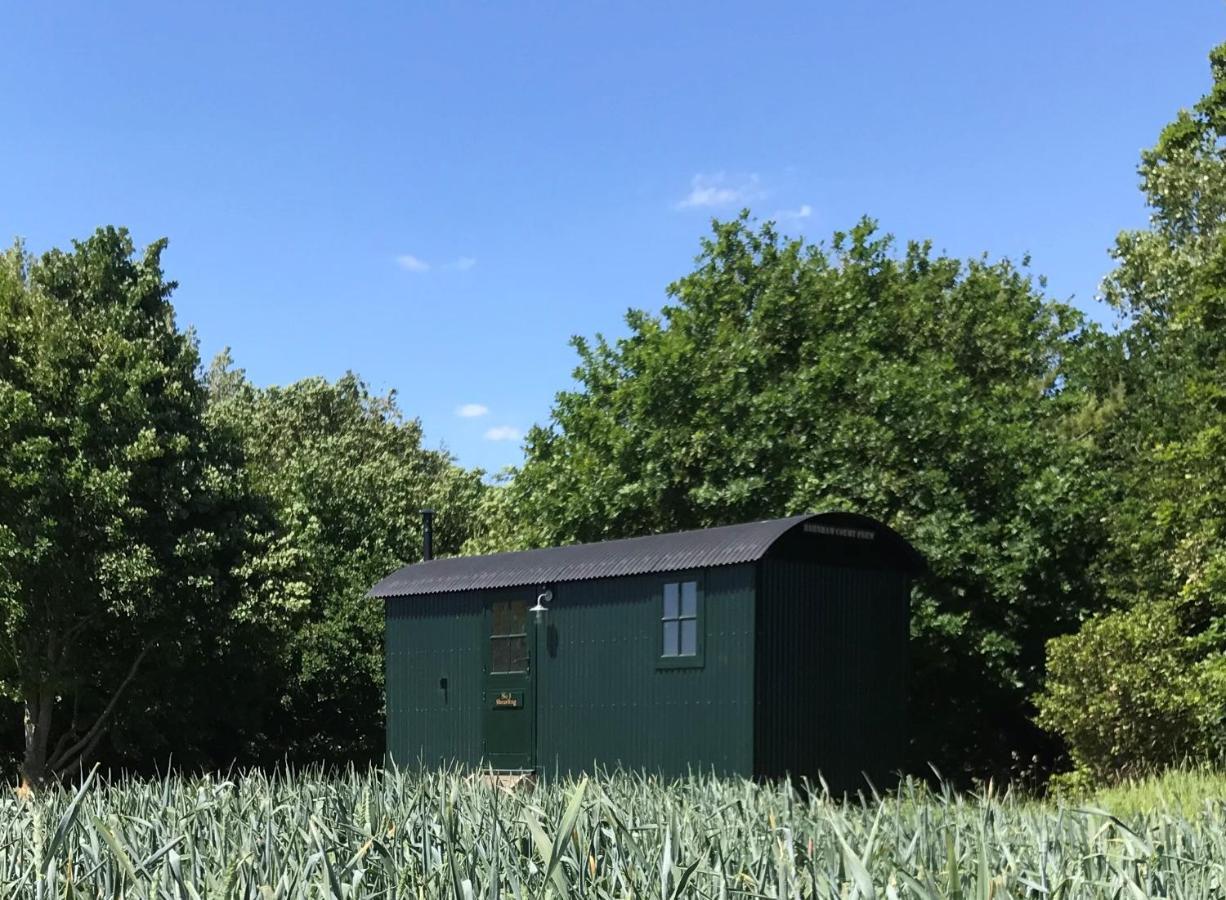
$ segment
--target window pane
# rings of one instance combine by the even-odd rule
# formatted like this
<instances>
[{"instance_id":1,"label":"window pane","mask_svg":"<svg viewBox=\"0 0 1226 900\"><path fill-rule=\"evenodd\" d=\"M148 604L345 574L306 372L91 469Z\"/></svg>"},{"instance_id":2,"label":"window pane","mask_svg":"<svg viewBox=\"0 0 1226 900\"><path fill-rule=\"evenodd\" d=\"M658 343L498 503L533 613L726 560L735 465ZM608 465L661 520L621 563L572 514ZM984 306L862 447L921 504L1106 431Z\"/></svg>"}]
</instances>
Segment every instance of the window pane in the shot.
<instances>
[{"instance_id":1,"label":"window pane","mask_svg":"<svg viewBox=\"0 0 1226 900\"><path fill-rule=\"evenodd\" d=\"M681 584L681 616L688 618L696 617L697 613L697 583L693 581L689 581Z\"/></svg>"},{"instance_id":2,"label":"window pane","mask_svg":"<svg viewBox=\"0 0 1226 900\"><path fill-rule=\"evenodd\" d=\"M672 619L677 618L679 613L678 592L679 587L677 583L669 583L664 585L664 607L663 618L668 619Z\"/></svg>"},{"instance_id":3,"label":"window pane","mask_svg":"<svg viewBox=\"0 0 1226 900\"><path fill-rule=\"evenodd\" d=\"M519 634L526 632L527 605L525 601L517 600L513 601L502 601L492 604L491 615L491 635L497 635Z\"/></svg>"},{"instance_id":4,"label":"window pane","mask_svg":"<svg viewBox=\"0 0 1226 900\"><path fill-rule=\"evenodd\" d=\"M504 672L508 671L510 664L510 649L508 645L507 639L496 638L491 640L491 672Z\"/></svg>"},{"instance_id":5,"label":"window pane","mask_svg":"<svg viewBox=\"0 0 1226 900\"><path fill-rule=\"evenodd\" d=\"M526 672L528 663L527 644L526 637L491 638L491 673L507 673Z\"/></svg>"},{"instance_id":6,"label":"window pane","mask_svg":"<svg viewBox=\"0 0 1226 900\"><path fill-rule=\"evenodd\" d=\"M686 656L694 656L697 652L697 621L694 619L688 619L680 621L680 651L679 655Z\"/></svg>"},{"instance_id":7,"label":"window pane","mask_svg":"<svg viewBox=\"0 0 1226 900\"><path fill-rule=\"evenodd\" d=\"M528 660L527 637L517 637L508 639L508 644L510 645L511 671L524 672L528 671Z\"/></svg>"},{"instance_id":8,"label":"window pane","mask_svg":"<svg viewBox=\"0 0 1226 900\"><path fill-rule=\"evenodd\" d=\"M663 643L662 656L670 657L678 655L678 627L680 623L674 621L663 621Z\"/></svg>"}]
</instances>

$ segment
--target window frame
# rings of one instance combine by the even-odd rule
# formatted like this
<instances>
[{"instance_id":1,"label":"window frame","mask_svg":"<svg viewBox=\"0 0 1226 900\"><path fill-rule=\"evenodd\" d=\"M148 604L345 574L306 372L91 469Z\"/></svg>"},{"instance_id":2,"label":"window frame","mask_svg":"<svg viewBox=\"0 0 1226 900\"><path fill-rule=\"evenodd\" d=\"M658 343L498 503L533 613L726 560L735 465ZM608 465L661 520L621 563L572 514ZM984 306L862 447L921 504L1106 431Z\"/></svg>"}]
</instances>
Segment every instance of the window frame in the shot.
<instances>
[{"instance_id":1,"label":"window frame","mask_svg":"<svg viewBox=\"0 0 1226 900\"><path fill-rule=\"evenodd\" d=\"M655 595L655 623L657 643L657 669L676 669L703 668L705 664L705 638L706 624L705 601L705 580L702 573L674 573L666 580L659 583ZM666 621L687 621L688 617L680 617L681 585L689 582L695 583L695 654L665 656L664 635ZM678 584L678 618L665 618L665 585ZM680 624L678 629L680 641Z\"/></svg>"}]
</instances>

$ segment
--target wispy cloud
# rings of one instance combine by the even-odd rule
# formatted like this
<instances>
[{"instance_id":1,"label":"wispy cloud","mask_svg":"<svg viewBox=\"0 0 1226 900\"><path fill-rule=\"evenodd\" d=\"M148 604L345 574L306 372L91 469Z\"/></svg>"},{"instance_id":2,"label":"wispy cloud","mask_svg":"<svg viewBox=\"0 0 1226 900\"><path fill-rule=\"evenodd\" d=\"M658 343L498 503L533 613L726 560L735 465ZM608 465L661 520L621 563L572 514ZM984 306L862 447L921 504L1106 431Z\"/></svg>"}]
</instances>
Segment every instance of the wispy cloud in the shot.
<instances>
[{"instance_id":1,"label":"wispy cloud","mask_svg":"<svg viewBox=\"0 0 1226 900\"><path fill-rule=\"evenodd\" d=\"M474 418L483 416L489 414L489 408L483 404L477 403L468 403L460 406L456 409L455 414L460 417L467 418Z\"/></svg>"},{"instance_id":2,"label":"wispy cloud","mask_svg":"<svg viewBox=\"0 0 1226 900\"><path fill-rule=\"evenodd\" d=\"M396 257L396 262L402 269L412 272L423 272L427 271L431 268L429 263L411 254L404 254Z\"/></svg>"},{"instance_id":3,"label":"wispy cloud","mask_svg":"<svg viewBox=\"0 0 1226 900\"><path fill-rule=\"evenodd\" d=\"M396 257L396 262L399 267L407 271L419 273L430 271L435 267L428 261L411 254L404 254ZM469 256L461 256L453 260L439 264L437 268L441 270L454 271L468 271L477 265L477 258Z\"/></svg>"},{"instance_id":4,"label":"wispy cloud","mask_svg":"<svg viewBox=\"0 0 1226 900\"><path fill-rule=\"evenodd\" d=\"M785 209L777 211L773 218L777 221L795 221L809 218L813 212L812 207L808 204L802 204L799 208L790 210Z\"/></svg>"},{"instance_id":5,"label":"wispy cloud","mask_svg":"<svg viewBox=\"0 0 1226 900\"><path fill-rule=\"evenodd\" d=\"M760 197L763 193L758 174L751 174L747 176L731 177L724 172L708 174L696 174L691 180L691 191L675 205L677 209L726 207Z\"/></svg>"},{"instance_id":6,"label":"wispy cloud","mask_svg":"<svg viewBox=\"0 0 1226 900\"><path fill-rule=\"evenodd\" d=\"M490 427L484 434L484 439L492 441L516 441L522 439L522 432L516 427L507 425Z\"/></svg>"}]
</instances>

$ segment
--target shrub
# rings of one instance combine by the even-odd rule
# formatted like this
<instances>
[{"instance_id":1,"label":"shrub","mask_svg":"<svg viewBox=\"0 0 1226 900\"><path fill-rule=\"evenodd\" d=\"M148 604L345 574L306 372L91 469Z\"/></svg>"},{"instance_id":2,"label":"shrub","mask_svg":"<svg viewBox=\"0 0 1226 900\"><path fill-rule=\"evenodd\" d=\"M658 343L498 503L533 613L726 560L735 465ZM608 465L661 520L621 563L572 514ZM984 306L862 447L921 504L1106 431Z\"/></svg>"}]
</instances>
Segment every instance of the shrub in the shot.
<instances>
[{"instance_id":1,"label":"shrub","mask_svg":"<svg viewBox=\"0 0 1226 900\"><path fill-rule=\"evenodd\" d=\"M1219 756L1223 739L1222 713L1226 692L1226 666L1220 653L1206 653L1203 635L1190 634L1178 604L1155 601L1088 620L1078 633L1050 640L1047 652L1047 685L1037 700L1039 725L1063 736L1076 769L1080 775L1108 781L1156 770L1191 758L1200 760Z\"/></svg>"}]
</instances>

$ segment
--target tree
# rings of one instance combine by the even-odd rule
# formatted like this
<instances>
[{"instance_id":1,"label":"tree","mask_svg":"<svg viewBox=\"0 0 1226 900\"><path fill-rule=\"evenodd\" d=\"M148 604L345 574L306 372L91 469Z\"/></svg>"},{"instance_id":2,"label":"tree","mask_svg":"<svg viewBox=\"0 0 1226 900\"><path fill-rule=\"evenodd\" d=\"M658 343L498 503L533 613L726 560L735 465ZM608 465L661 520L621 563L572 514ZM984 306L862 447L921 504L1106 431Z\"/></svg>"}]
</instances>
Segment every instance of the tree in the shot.
<instances>
[{"instance_id":1,"label":"tree","mask_svg":"<svg viewBox=\"0 0 1226 900\"><path fill-rule=\"evenodd\" d=\"M1220 462L1226 449L1226 227L1226 43L1212 52L1213 89L1190 111L1184 110L1164 129L1156 146L1143 154L1139 174L1152 213L1150 229L1121 233L1113 253L1119 265L1105 283L1105 298L1121 313L1127 326L1121 337L1127 361L1120 375L1127 402L1102 441L1125 488L1112 543L1124 564L1114 567L1121 575L1112 590L1124 604L1143 597L1198 594L1203 600L1226 595L1226 535L1221 504L1226 494L1226 472Z\"/></svg>"},{"instance_id":2,"label":"tree","mask_svg":"<svg viewBox=\"0 0 1226 900\"><path fill-rule=\"evenodd\" d=\"M471 533L473 515L485 489L479 471L461 469L447 452L423 448L420 422L403 417L394 394L377 396L352 372L334 382L312 377L285 387L257 388L224 354L214 361L207 378L210 394L209 421L241 436L253 489L268 502L276 526L262 538L262 548L248 564L258 571L244 605L248 609L278 609L279 648L277 693L262 762L283 755L298 762L365 762L377 758L383 750L383 609L365 594L376 581L403 564L421 559L421 508L436 508L435 546L440 555L456 552Z\"/></svg>"},{"instance_id":3,"label":"tree","mask_svg":"<svg viewBox=\"0 0 1226 900\"><path fill-rule=\"evenodd\" d=\"M931 759L952 775L1014 768L1017 754L1047 753L1049 744L1028 721L1028 698L1040 683L1046 639L1071 629L1100 601L1086 573L1099 541L1090 446L1073 431L1079 404L1064 391L1072 356L1091 334L1071 307L1043 299L1028 276L1007 261L966 263L933 254L928 244L910 244L900 257L867 219L825 248L781 238L770 224L754 229L746 213L734 221L715 224L692 273L672 284L662 315L628 312L629 335L616 341L576 339L578 387L558 394L550 424L528 433L525 463L486 514L516 523L515 542L527 546L601 539L827 509L851 509L879 517L916 542L933 569L915 593L914 752L917 766Z\"/></svg>"},{"instance_id":4,"label":"tree","mask_svg":"<svg viewBox=\"0 0 1226 900\"><path fill-rule=\"evenodd\" d=\"M1089 645L1126 634L1140 621L1154 632L1154 654L1165 653L1182 678L1160 691L1141 691L1131 707L1113 706L1110 691L1120 686L1097 670L1105 663L1093 654L1077 651L1074 642L1057 643L1049 650L1056 672L1044 702L1044 721L1067 739L1075 764L1100 777L1177 761L1184 752L1203 758L1220 753L1223 716L1219 684L1226 654L1226 375L1226 43L1210 53L1213 87L1191 110L1183 110L1142 157L1139 172L1151 215L1149 229L1121 233L1113 253L1118 265L1105 282L1104 297L1121 313L1125 326L1112 351L1099 361L1093 382L1100 404L1110 409L1095 437L1115 495L1108 506L1109 539L1100 569L1105 589L1120 611L1089 623L1077 640ZM1120 734L1136 726L1131 722L1156 722L1154 741L1129 744L1130 752L1113 752L1101 738L1102 730ZM1084 703L1100 710L1099 732L1086 731L1087 723L1060 711L1073 685L1085 691ZM1169 724L1174 716L1197 727L1176 728Z\"/></svg>"},{"instance_id":5,"label":"tree","mask_svg":"<svg viewBox=\"0 0 1226 900\"><path fill-rule=\"evenodd\" d=\"M159 260L166 241L154 242L138 257L127 231L105 227L67 252L52 251L34 261L19 245L0 257L0 688L22 706L24 721L23 778L35 785L87 762L125 717L126 705L153 667L174 671L189 636L225 617L237 594L229 572L241 554L242 510L235 505L239 458L213 439L203 420L205 395L197 376L198 358L193 339L177 329L169 297L175 285L165 280Z\"/></svg>"}]
</instances>

